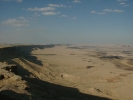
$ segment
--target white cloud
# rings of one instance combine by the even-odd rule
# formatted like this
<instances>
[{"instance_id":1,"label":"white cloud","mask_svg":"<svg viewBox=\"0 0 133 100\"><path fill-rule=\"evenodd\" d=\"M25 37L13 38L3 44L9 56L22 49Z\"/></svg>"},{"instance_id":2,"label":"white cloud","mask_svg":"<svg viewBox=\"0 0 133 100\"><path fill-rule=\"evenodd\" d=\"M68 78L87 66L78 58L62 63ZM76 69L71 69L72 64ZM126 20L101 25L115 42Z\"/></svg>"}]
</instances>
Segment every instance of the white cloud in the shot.
<instances>
[{"instance_id":1,"label":"white cloud","mask_svg":"<svg viewBox=\"0 0 133 100\"><path fill-rule=\"evenodd\" d=\"M54 4L48 4L48 6L55 7L60 7L60 5Z\"/></svg>"},{"instance_id":2,"label":"white cloud","mask_svg":"<svg viewBox=\"0 0 133 100\"><path fill-rule=\"evenodd\" d=\"M16 2L22 2L24 0L16 0Z\"/></svg>"},{"instance_id":3,"label":"white cloud","mask_svg":"<svg viewBox=\"0 0 133 100\"><path fill-rule=\"evenodd\" d=\"M59 17L69 17L66 15L62 15Z\"/></svg>"},{"instance_id":4,"label":"white cloud","mask_svg":"<svg viewBox=\"0 0 133 100\"><path fill-rule=\"evenodd\" d=\"M112 11L118 13L120 13L125 11L116 9Z\"/></svg>"},{"instance_id":5,"label":"white cloud","mask_svg":"<svg viewBox=\"0 0 133 100\"><path fill-rule=\"evenodd\" d=\"M34 15L34 16L38 16L36 17L41 16L39 14L35 12Z\"/></svg>"},{"instance_id":6,"label":"white cloud","mask_svg":"<svg viewBox=\"0 0 133 100\"><path fill-rule=\"evenodd\" d=\"M114 12L118 13L125 12L122 10L114 9L116 10L108 9L104 9L104 12Z\"/></svg>"},{"instance_id":7,"label":"white cloud","mask_svg":"<svg viewBox=\"0 0 133 100\"><path fill-rule=\"evenodd\" d=\"M91 13L98 13L94 10L92 10Z\"/></svg>"},{"instance_id":8,"label":"white cloud","mask_svg":"<svg viewBox=\"0 0 133 100\"><path fill-rule=\"evenodd\" d=\"M77 3L81 3L81 1L79 0L75 0L72 2Z\"/></svg>"},{"instance_id":9,"label":"white cloud","mask_svg":"<svg viewBox=\"0 0 133 100\"><path fill-rule=\"evenodd\" d=\"M41 14L46 15L56 15L60 13L61 12L44 12Z\"/></svg>"},{"instance_id":10,"label":"white cloud","mask_svg":"<svg viewBox=\"0 0 133 100\"><path fill-rule=\"evenodd\" d=\"M3 1L13 1L11 0L0 0Z\"/></svg>"},{"instance_id":11,"label":"white cloud","mask_svg":"<svg viewBox=\"0 0 133 100\"><path fill-rule=\"evenodd\" d=\"M34 16L41 16L36 12L35 11Z\"/></svg>"},{"instance_id":12,"label":"white cloud","mask_svg":"<svg viewBox=\"0 0 133 100\"><path fill-rule=\"evenodd\" d=\"M104 9L105 12L112 12L114 10L110 9Z\"/></svg>"},{"instance_id":13,"label":"white cloud","mask_svg":"<svg viewBox=\"0 0 133 100\"><path fill-rule=\"evenodd\" d=\"M61 4L60 5L56 4L48 4L48 6L53 7L67 7L65 5Z\"/></svg>"},{"instance_id":14,"label":"white cloud","mask_svg":"<svg viewBox=\"0 0 133 100\"><path fill-rule=\"evenodd\" d=\"M31 11L52 11L56 9L53 7L48 7L40 8L37 7L33 8L29 8L26 10Z\"/></svg>"},{"instance_id":15,"label":"white cloud","mask_svg":"<svg viewBox=\"0 0 133 100\"><path fill-rule=\"evenodd\" d=\"M99 14L105 14L110 12L113 13L120 13L124 12L124 10L114 9L115 10L111 9L104 9L103 12L99 12L101 13L94 11L96 10L92 10L91 13L96 14L94 13Z\"/></svg>"},{"instance_id":16,"label":"white cloud","mask_svg":"<svg viewBox=\"0 0 133 100\"><path fill-rule=\"evenodd\" d=\"M120 5L125 5L125 3L123 2L121 2Z\"/></svg>"},{"instance_id":17,"label":"white cloud","mask_svg":"<svg viewBox=\"0 0 133 100\"><path fill-rule=\"evenodd\" d=\"M100 14L105 14L105 12L101 12L103 13L97 13Z\"/></svg>"},{"instance_id":18,"label":"white cloud","mask_svg":"<svg viewBox=\"0 0 133 100\"><path fill-rule=\"evenodd\" d=\"M123 6L127 7L125 6L130 6L126 4Z\"/></svg>"},{"instance_id":19,"label":"white cloud","mask_svg":"<svg viewBox=\"0 0 133 100\"><path fill-rule=\"evenodd\" d=\"M116 0L119 2L124 2L129 0Z\"/></svg>"},{"instance_id":20,"label":"white cloud","mask_svg":"<svg viewBox=\"0 0 133 100\"><path fill-rule=\"evenodd\" d=\"M124 2L120 2L120 5L125 6L130 6Z\"/></svg>"},{"instance_id":21,"label":"white cloud","mask_svg":"<svg viewBox=\"0 0 133 100\"><path fill-rule=\"evenodd\" d=\"M24 0L1 0L4 1L11 1L22 2Z\"/></svg>"},{"instance_id":22,"label":"white cloud","mask_svg":"<svg viewBox=\"0 0 133 100\"><path fill-rule=\"evenodd\" d=\"M9 19L5 21L4 21L0 24L4 25L17 27L24 26L29 26L28 22L29 24L29 21L25 19L19 19L21 18L17 19L13 18L15 19Z\"/></svg>"}]
</instances>

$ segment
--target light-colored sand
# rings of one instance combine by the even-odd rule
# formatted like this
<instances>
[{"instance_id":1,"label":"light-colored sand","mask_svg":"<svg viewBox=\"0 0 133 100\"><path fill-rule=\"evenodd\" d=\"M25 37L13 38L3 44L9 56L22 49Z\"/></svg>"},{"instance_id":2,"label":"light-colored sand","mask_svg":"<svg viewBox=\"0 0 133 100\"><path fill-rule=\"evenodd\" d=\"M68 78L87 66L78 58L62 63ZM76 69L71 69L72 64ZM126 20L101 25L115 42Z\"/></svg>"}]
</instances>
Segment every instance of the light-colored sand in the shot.
<instances>
[{"instance_id":1,"label":"light-colored sand","mask_svg":"<svg viewBox=\"0 0 133 100\"><path fill-rule=\"evenodd\" d=\"M49 69L53 72L55 72L59 73L53 80L54 82L54 80L58 82L61 84L78 88L81 92L88 94L91 94L101 96L110 97L114 99L123 100L129 100L133 99L133 86L132 88L133 82L133 71L128 70L128 71L117 67L113 62L113 60L118 60L118 65L120 61L124 66L133 68L133 65L130 65L127 63L129 58L131 59L133 52L133 48L116 47L110 46L98 47L96 46L95 48L90 46L91 47L84 47L80 49L76 48L78 49L69 48L65 46L57 46L57 47L41 50L39 49L32 52L33 55L37 56L37 58L43 62L45 67L45 63L47 62L50 66L46 67ZM122 59L100 59L98 55L96 53L99 48L99 52L104 52L108 53L106 54L112 56L121 56L124 58ZM127 49L128 51L132 51L130 55L125 54L120 51L123 51ZM71 82L71 85L70 83L68 84L62 82L65 82L61 80L63 80ZM61 75L62 75L60 80L58 81L57 80L60 74ZM92 66L88 69L87 66Z\"/></svg>"},{"instance_id":2,"label":"light-colored sand","mask_svg":"<svg viewBox=\"0 0 133 100\"><path fill-rule=\"evenodd\" d=\"M24 77L27 83L22 83L26 87L25 85L28 84L29 90L24 90L20 93L24 93L28 95L32 94L31 95L39 93L35 90L39 88L42 93L42 91L37 85L43 86L44 83L42 82L34 84L31 80L26 78L36 78L42 81L44 81L66 87L75 88L79 90L80 92L85 94L92 95L100 97L104 97L109 98L113 100L133 100L133 65L131 61L133 61L133 47L131 46L120 46L113 45L109 46L105 45L72 45L67 46L65 45L59 45L61 46L56 46L52 48L40 48L36 47L32 50L31 55L32 56L36 57L36 61L40 61L43 65L38 65L38 63L34 61L32 61L32 58L28 59L24 58L15 58L8 60L8 63L13 63L17 64L18 68L18 72L20 76ZM6 81L4 80L0 80L0 87L2 87L3 87L2 82ZM29 87L32 87L36 88L33 93L27 91L31 91L33 90ZM64 99L60 99L58 100L62 100ZM103 99L98 99L101 100Z\"/></svg>"}]
</instances>

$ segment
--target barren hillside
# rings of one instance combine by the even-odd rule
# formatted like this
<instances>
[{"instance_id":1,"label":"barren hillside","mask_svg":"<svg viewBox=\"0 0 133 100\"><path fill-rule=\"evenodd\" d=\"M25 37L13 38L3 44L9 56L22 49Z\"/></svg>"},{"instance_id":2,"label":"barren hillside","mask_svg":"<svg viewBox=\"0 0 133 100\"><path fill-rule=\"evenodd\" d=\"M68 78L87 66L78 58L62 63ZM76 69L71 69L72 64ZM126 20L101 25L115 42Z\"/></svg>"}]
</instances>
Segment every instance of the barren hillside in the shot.
<instances>
[{"instance_id":1,"label":"barren hillside","mask_svg":"<svg viewBox=\"0 0 133 100\"><path fill-rule=\"evenodd\" d=\"M3 100L30 100L28 99L35 100L129 100L133 99L132 95L133 91L132 84L133 86L133 63L132 65L133 59L133 47L113 46L97 46L89 45L85 46L79 45L22 45L20 46L7 46L5 47L1 46L0 51L0 99Z\"/></svg>"}]
</instances>

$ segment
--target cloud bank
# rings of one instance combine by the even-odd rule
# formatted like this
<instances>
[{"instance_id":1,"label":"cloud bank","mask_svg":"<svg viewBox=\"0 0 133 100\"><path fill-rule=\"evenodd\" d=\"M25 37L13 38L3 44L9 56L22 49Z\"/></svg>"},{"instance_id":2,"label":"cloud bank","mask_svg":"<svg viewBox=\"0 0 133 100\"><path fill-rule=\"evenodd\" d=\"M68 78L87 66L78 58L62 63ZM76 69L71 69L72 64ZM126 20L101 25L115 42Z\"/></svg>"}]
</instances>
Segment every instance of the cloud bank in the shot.
<instances>
[{"instance_id":1,"label":"cloud bank","mask_svg":"<svg viewBox=\"0 0 133 100\"><path fill-rule=\"evenodd\" d=\"M29 21L25 19L22 17L21 17L18 19L13 18L15 19L9 19L5 21L4 20L1 24L9 26L17 27L24 26L29 26Z\"/></svg>"}]
</instances>

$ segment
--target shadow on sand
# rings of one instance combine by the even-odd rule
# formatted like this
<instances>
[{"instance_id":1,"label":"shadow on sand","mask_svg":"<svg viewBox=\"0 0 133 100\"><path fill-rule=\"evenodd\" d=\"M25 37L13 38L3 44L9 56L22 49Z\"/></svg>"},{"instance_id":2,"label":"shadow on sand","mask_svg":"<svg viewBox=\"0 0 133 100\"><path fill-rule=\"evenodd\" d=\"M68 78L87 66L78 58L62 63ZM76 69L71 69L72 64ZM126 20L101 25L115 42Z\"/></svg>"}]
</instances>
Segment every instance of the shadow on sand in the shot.
<instances>
[{"instance_id":1,"label":"shadow on sand","mask_svg":"<svg viewBox=\"0 0 133 100\"><path fill-rule=\"evenodd\" d=\"M0 48L0 62L3 62L10 59L19 58L25 58L30 61L40 65L42 65L41 61L37 60L37 58L36 57L31 55L31 53L33 50L40 49L51 48L57 45L26 45L28 46L24 45L25 46L21 45L23 46L16 46L10 47Z\"/></svg>"},{"instance_id":2,"label":"shadow on sand","mask_svg":"<svg viewBox=\"0 0 133 100\"><path fill-rule=\"evenodd\" d=\"M87 94L82 93L76 88L68 87L59 85L45 81L43 81L37 78L32 78L26 77L24 76L29 76L31 74L28 70L23 68L23 66L20 66L18 63L19 67L19 71L16 73L22 77L22 79L26 81L28 85L28 88L25 90L31 95L22 94L15 92L11 90L6 90L0 91L0 100L110 100L110 99L102 97L95 96ZM31 62L34 62L38 64L42 64L41 62L36 59L37 58L33 56L32 57L30 53L33 49L33 47L31 46L29 47L18 47L14 49L10 48L10 50L4 50L0 52L3 56L6 56L5 59L0 59L0 61L5 61L6 58L7 60L8 55L10 55L9 59L12 59L20 56L24 56L27 60L31 60ZM46 46L42 46L37 46L37 48L42 49L46 48ZM47 46L48 47L53 47L54 45L50 46ZM13 52L14 50L14 54ZM21 70L21 74L20 72ZM35 49L35 46L34 47Z\"/></svg>"},{"instance_id":3,"label":"shadow on sand","mask_svg":"<svg viewBox=\"0 0 133 100\"><path fill-rule=\"evenodd\" d=\"M40 80L36 78L24 78L27 82L29 86L28 90L27 88L26 90L32 95L20 94L10 90L5 90L0 92L0 100L31 100L29 99L34 100L110 100L110 99L102 97L95 96L87 94L86 94L79 92L79 90L75 88L62 86L60 85L58 85L44 81Z\"/></svg>"}]
</instances>

